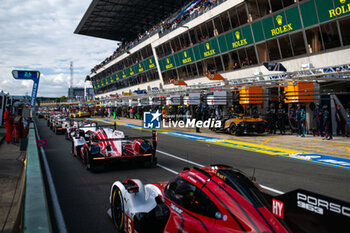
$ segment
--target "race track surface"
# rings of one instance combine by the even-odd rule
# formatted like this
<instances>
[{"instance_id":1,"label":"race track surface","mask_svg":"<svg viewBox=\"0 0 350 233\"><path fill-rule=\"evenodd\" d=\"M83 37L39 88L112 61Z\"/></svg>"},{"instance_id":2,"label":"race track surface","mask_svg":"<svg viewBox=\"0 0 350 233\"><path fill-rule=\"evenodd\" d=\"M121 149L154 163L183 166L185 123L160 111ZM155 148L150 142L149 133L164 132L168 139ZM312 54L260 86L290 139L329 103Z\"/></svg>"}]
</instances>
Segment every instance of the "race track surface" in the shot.
<instances>
[{"instance_id":1,"label":"race track surface","mask_svg":"<svg viewBox=\"0 0 350 233\"><path fill-rule=\"evenodd\" d=\"M172 172L179 172L185 167L192 167L196 164L206 165L213 164L227 164L244 171L247 175L252 175L255 168L255 176L258 183L281 192L286 192L300 188L350 202L350 171L343 169L305 162L286 158L278 157L211 144L168 135L158 134L158 167L152 168L144 168L140 166L110 166L104 171L93 173L86 170L81 160L72 156L71 151L71 142L64 139L64 135L55 135L46 125L46 120L38 119L37 123L41 139L48 139L48 144L45 151L68 232L74 233L79 232L89 233L96 232L117 232L107 214L109 206L109 194L111 186L115 180L124 181L131 178L137 178L146 183L167 181L176 175ZM123 130L127 136L150 136L151 133L120 126L118 126L118 130ZM277 192L267 191L272 194L277 195ZM51 210L50 215L54 216Z\"/></svg>"}]
</instances>

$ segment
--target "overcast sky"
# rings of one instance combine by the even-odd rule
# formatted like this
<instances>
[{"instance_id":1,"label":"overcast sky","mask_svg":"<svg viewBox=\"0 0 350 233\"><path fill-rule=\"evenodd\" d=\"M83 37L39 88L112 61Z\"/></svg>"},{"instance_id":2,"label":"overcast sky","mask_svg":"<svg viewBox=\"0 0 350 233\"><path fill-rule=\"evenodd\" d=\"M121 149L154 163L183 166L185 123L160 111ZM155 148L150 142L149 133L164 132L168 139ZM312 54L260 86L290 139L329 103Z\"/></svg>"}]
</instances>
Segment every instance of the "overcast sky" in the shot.
<instances>
[{"instance_id":1,"label":"overcast sky","mask_svg":"<svg viewBox=\"0 0 350 233\"><path fill-rule=\"evenodd\" d=\"M32 81L13 80L11 73L12 69L22 69L39 70L41 74L39 86L38 96L47 96L54 97L67 96L70 73L70 61L73 61L74 71L74 86L78 85L82 86L85 78L93 67L112 54L117 45L116 41L107 40L75 34L73 33L91 2L91 0L0 0L0 89L13 95L31 95L32 85Z\"/></svg>"}]
</instances>

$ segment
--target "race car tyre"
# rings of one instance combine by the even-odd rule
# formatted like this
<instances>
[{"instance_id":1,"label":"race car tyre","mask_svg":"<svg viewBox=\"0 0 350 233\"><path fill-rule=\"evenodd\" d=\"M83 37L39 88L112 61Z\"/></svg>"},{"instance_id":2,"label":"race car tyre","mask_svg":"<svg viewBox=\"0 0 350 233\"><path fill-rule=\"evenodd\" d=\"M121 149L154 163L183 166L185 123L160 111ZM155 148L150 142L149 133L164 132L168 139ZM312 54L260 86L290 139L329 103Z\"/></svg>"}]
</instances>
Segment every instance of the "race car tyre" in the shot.
<instances>
[{"instance_id":1,"label":"race car tyre","mask_svg":"<svg viewBox=\"0 0 350 233\"><path fill-rule=\"evenodd\" d=\"M229 133L232 135L237 135L237 128L235 124L231 124L229 129Z\"/></svg>"},{"instance_id":2,"label":"race car tyre","mask_svg":"<svg viewBox=\"0 0 350 233\"><path fill-rule=\"evenodd\" d=\"M58 131L56 127L54 127L54 132L57 136L58 132Z\"/></svg>"},{"instance_id":3,"label":"race car tyre","mask_svg":"<svg viewBox=\"0 0 350 233\"><path fill-rule=\"evenodd\" d=\"M66 129L65 134L65 139L68 140L69 140L68 133Z\"/></svg>"},{"instance_id":4,"label":"race car tyre","mask_svg":"<svg viewBox=\"0 0 350 233\"><path fill-rule=\"evenodd\" d=\"M118 187L116 187L113 189L112 196L111 207L112 219L113 223L119 232L124 232L124 209L122 193Z\"/></svg>"}]
</instances>

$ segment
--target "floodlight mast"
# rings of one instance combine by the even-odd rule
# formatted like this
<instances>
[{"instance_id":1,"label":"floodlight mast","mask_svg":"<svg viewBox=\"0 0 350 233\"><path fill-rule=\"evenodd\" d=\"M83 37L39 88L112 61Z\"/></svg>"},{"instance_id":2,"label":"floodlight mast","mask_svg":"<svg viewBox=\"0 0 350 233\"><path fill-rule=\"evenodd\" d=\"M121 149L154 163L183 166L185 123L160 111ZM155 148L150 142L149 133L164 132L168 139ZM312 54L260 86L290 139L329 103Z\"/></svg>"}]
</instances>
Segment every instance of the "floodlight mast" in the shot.
<instances>
[{"instance_id":1,"label":"floodlight mast","mask_svg":"<svg viewBox=\"0 0 350 233\"><path fill-rule=\"evenodd\" d=\"M70 64L70 88L73 88L73 61L71 61Z\"/></svg>"}]
</instances>

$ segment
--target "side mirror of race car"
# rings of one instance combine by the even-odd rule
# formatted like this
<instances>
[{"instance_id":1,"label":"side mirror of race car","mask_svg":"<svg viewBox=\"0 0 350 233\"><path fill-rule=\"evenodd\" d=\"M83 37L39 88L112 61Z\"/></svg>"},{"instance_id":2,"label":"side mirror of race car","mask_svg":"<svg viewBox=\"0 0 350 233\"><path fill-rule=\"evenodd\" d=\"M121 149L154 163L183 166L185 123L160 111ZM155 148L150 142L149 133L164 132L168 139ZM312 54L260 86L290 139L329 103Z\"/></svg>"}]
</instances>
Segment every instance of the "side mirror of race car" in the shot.
<instances>
[{"instance_id":1,"label":"side mirror of race car","mask_svg":"<svg viewBox=\"0 0 350 233\"><path fill-rule=\"evenodd\" d=\"M132 180L128 180L127 182L126 180L126 186L127 184L126 188L128 192L129 193L133 193L135 194L139 192L139 188L137 184L133 181Z\"/></svg>"}]
</instances>

